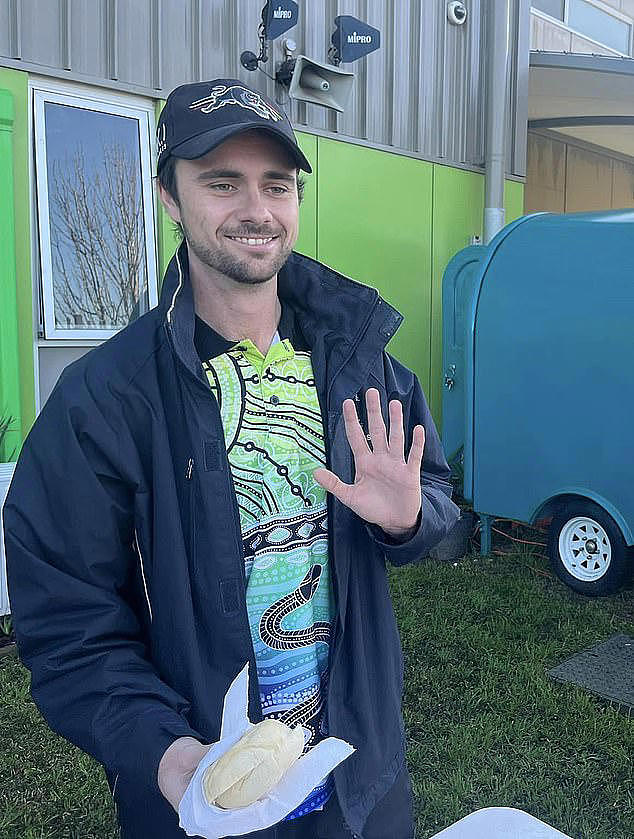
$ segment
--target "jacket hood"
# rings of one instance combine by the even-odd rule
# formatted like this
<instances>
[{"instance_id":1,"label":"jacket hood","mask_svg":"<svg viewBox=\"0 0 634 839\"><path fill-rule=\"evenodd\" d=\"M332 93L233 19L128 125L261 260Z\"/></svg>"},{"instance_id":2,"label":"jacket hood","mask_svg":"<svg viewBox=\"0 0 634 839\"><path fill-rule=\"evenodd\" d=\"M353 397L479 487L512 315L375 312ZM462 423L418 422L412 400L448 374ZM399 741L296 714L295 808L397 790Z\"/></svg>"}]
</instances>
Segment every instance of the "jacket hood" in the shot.
<instances>
[{"instance_id":1,"label":"jacket hood","mask_svg":"<svg viewBox=\"0 0 634 839\"><path fill-rule=\"evenodd\" d=\"M403 315L381 297L376 289L355 281L308 257L293 252L278 274L278 295L281 301L292 307L301 329L314 352L322 352L338 370L345 364L353 364L356 358L364 367L369 354L373 358L384 349L403 321ZM203 371L194 346L194 329L195 325L193 292L190 280L187 247L183 241L169 264L164 279L159 302L159 309L173 338L174 348L184 363L196 377L204 381Z\"/></svg>"}]
</instances>

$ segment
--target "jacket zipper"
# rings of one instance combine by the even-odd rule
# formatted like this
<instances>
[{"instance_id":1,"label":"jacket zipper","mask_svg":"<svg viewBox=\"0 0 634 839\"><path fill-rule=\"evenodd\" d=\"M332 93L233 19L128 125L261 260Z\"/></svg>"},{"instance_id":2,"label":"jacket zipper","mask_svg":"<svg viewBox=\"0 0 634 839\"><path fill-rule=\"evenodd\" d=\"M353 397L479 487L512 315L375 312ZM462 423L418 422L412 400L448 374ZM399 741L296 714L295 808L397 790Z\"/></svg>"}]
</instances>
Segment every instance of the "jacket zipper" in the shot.
<instances>
[{"instance_id":1,"label":"jacket zipper","mask_svg":"<svg viewBox=\"0 0 634 839\"><path fill-rule=\"evenodd\" d=\"M371 436L369 432L367 412L364 389L362 387L353 397L358 409L358 415L359 421L366 439L369 444L371 443Z\"/></svg>"},{"instance_id":2,"label":"jacket zipper","mask_svg":"<svg viewBox=\"0 0 634 839\"><path fill-rule=\"evenodd\" d=\"M328 416L330 418L330 406L331 394L334 383L342 370L347 366L350 360L355 354L357 347L366 331L369 324L379 303L379 298L378 293L376 299L369 312L350 349L350 351L332 378L326 396L326 405Z\"/></svg>"},{"instance_id":3,"label":"jacket zipper","mask_svg":"<svg viewBox=\"0 0 634 839\"><path fill-rule=\"evenodd\" d=\"M326 420L325 439L327 443L327 459L330 460L331 444L331 425L330 399L333 386L338 375L345 367L356 351L357 347L366 331L369 324L379 303L378 292L376 299L346 357L343 363L332 378L326 394ZM339 617L339 605L336 601L336 617L329 650L329 685L334 661L335 643L340 622ZM333 501L329 496L328 501L329 547L330 557L334 556L334 541L332 537L332 524L333 518L331 514ZM336 568L333 560L331 567L333 586L336 586ZM362 410L366 421L366 427L364 432L369 443L370 437L367 427L367 417L365 413L365 406ZM359 391L354 398L358 404ZM332 424L332 431L334 436L334 423Z\"/></svg>"},{"instance_id":4,"label":"jacket zipper","mask_svg":"<svg viewBox=\"0 0 634 839\"><path fill-rule=\"evenodd\" d=\"M328 684L327 697L329 703L330 697L330 687L332 683L332 675L335 662L335 656L339 651L337 647L338 635L344 633L339 616L339 604L335 599L336 611L333 629L330 640L328 659ZM367 410L364 398L363 387L354 394L355 405L359 407L359 421L369 446L371 443L367 418ZM332 524L333 518L331 514L333 502L330 496L328 502L329 544L329 554L332 559L334 552L334 540L332 536ZM331 571L333 588L336 590L337 579L335 563L331 560ZM330 427L325 435L328 447L328 455L331 450ZM351 358L362 335L365 330L366 323L347 360ZM330 416L328 411L328 421Z\"/></svg>"}]
</instances>

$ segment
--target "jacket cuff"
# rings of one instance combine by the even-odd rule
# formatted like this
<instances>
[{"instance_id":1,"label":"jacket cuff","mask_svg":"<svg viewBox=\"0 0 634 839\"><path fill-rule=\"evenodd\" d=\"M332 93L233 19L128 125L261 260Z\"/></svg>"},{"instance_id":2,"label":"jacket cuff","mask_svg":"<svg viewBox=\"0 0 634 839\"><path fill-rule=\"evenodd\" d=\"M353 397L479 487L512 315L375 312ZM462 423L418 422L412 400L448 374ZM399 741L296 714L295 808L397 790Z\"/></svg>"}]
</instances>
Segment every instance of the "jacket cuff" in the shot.
<instances>
[{"instance_id":1,"label":"jacket cuff","mask_svg":"<svg viewBox=\"0 0 634 839\"><path fill-rule=\"evenodd\" d=\"M429 550L441 541L453 526L460 516L460 508L444 494L434 494L431 498L423 492L422 499L422 505L418 520L418 528L411 538L404 542L399 542L388 535L377 525L366 523L366 527L374 540L384 552L386 559L396 567L420 560L428 556Z\"/></svg>"},{"instance_id":2,"label":"jacket cuff","mask_svg":"<svg viewBox=\"0 0 634 839\"><path fill-rule=\"evenodd\" d=\"M131 760L121 774L129 775L131 783L139 783L139 779L145 779L152 792L163 795L158 785L158 770L160 762L167 748L178 738L188 736L202 742L204 738L196 731L190 727L186 721L173 713L162 711L150 711L138 717L134 732L130 735L130 742L136 745L130 749Z\"/></svg>"},{"instance_id":3,"label":"jacket cuff","mask_svg":"<svg viewBox=\"0 0 634 839\"><path fill-rule=\"evenodd\" d=\"M414 533L407 539L403 539L392 536L375 524L366 523L366 526L376 542L381 545L390 546L405 545L415 538L419 531L422 519L422 505L416 521Z\"/></svg>"}]
</instances>

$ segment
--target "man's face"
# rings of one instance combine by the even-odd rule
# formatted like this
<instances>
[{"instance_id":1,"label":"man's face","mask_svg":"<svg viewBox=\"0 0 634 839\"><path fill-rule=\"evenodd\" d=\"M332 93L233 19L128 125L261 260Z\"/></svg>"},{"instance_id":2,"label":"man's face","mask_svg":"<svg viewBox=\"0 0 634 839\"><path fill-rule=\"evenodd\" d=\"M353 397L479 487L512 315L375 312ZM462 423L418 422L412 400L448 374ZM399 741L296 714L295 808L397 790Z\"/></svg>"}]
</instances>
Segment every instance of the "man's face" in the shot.
<instances>
[{"instance_id":1,"label":"man's face","mask_svg":"<svg viewBox=\"0 0 634 839\"><path fill-rule=\"evenodd\" d=\"M171 217L182 225L188 245L200 262L237 282L248 284L263 283L274 277L287 259L297 239L299 208L296 164L280 143L262 131L254 130L232 137L204 156L194 160L179 159L176 164L177 205L162 189L161 194Z\"/></svg>"}]
</instances>

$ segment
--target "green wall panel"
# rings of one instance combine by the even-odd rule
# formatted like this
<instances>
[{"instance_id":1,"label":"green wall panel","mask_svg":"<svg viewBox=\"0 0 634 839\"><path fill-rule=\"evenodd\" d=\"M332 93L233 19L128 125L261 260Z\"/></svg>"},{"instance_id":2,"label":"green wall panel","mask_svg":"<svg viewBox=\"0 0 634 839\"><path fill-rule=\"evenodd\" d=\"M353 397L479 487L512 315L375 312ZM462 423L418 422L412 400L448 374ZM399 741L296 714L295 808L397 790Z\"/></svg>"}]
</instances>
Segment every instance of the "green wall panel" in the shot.
<instances>
[{"instance_id":1,"label":"green wall panel","mask_svg":"<svg viewBox=\"0 0 634 839\"><path fill-rule=\"evenodd\" d=\"M300 217L299 234L295 250L312 258L317 258L317 181L316 173L318 166L318 145L316 136L299 132L296 132L297 142L313 168L313 174L301 173L305 182L304 197L300 209Z\"/></svg>"},{"instance_id":2,"label":"green wall panel","mask_svg":"<svg viewBox=\"0 0 634 839\"><path fill-rule=\"evenodd\" d=\"M504 197L505 205L505 223L509 223L514 220L524 215L524 184L514 181L506 180L505 185Z\"/></svg>"},{"instance_id":3,"label":"green wall panel","mask_svg":"<svg viewBox=\"0 0 634 839\"><path fill-rule=\"evenodd\" d=\"M383 297L405 315L405 320L388 346L389 351L416 373L427 394L430 378L430 291L432 220L431 212L433 166L426 162L349 143L319 138L318 169L317 251L318 259L347 275L376 288Z\"/></svg>"},{"instance_id":4,"label":"green wall panel","mask_svg":"<svg viewBox=\"0 0 634 839\"><path fill-rule=\"evenodd\" d=\"M0 195L4 198L0 203L0 275L2 279L0 286L0 316L1 320L0 337L0 417L3 429L0 459L4 461L11 460L13 451L19 447L21 432L21 418L18 337L17 286L15 252L13 171L13 146L14 106L12 92L0 88Z\"/></svg>"},{"instance_id":5,"label":"green wall panel","mask_svg":"<svg viewBox=\"0 0 634 839\"><path fill-rule=\"evenodd\" d=\"M5 355L0 390L4 404L0 405L0 412L7 411L19 420L8 440L6 451L0 453L1 459L12 457L29 431L35 418L35 393L33 347L33 297L31 271L31 241L30 214L28 112L28 75L23 72L0 68L0 88L12 98L13 118L11 142L12 149L13 214L14 240L15 289L9 290L5 284L2 309L0 313L0 327L5 341L12 340L14 349L12 355ZM5 308L4 301L8 292L15 302L13 310ZM2 259L7 259L8 249L3 247ZM7 202L7 194L3 191L0 200ZM3 271L3 284L7 283L7 274ZM8 324L6 318L12 318L14 323Z\"/></svg>"},{"instance_id":6,"label":"green wall panel","mask_svg":"<svg viewBox=\"0 0 634 839\"><path fill-rule=\"evenodd\" d=\"M355 279L373 286L405 316L404 324L389 345L390 351L418 375L439 431L441 427L442 375L442 278L445 267L454 254L469 244L472 234L482 235L484 199L484 175L320 137L318 141L317 204L317 253L320 260ZM524 185L508 180L505 185L506 223L522 215Z\"/></svg>"}]
</instances>

